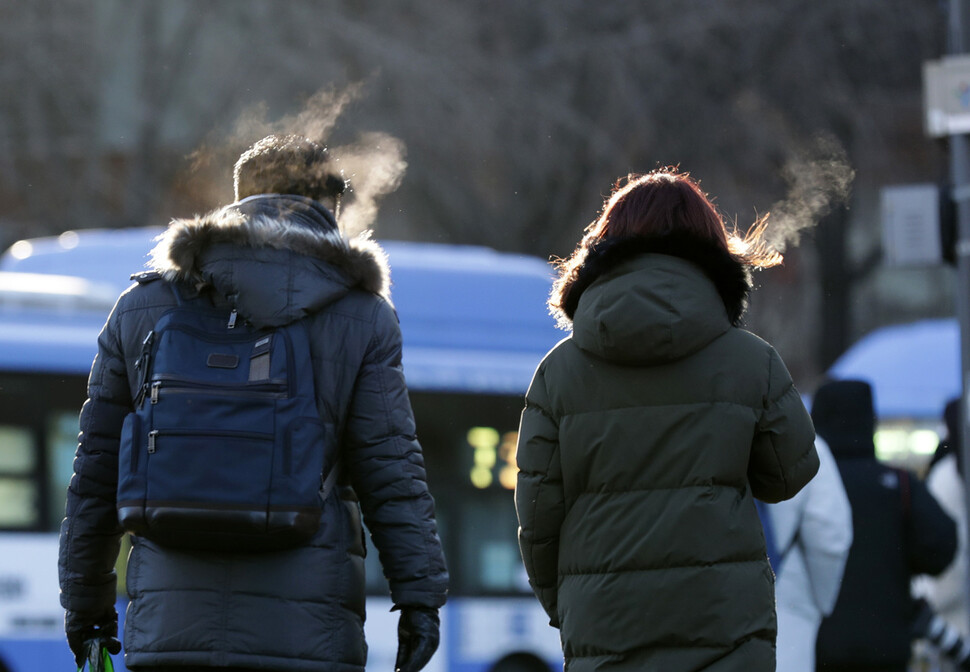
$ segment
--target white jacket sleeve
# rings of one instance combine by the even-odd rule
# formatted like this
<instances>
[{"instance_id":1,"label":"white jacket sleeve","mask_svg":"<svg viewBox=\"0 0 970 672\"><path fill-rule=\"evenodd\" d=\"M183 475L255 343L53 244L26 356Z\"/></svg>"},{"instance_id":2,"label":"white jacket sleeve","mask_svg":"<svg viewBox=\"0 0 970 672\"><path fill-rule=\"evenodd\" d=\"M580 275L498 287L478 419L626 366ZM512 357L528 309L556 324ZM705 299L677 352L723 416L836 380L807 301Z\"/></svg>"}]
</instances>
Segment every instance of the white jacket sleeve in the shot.
<instances>
[{"instance_id":1,"label":"white jacket sleeve","mask_svg":"<svg viewBox=\"0 0 970 672\"><path fill-rule=\"evenodd\" d=\"M827 445L820 439L816 439L816 446L820 462L818 474L807 487L803 513L798 532L798 542L802 550L814 601L822 615L828 615L833 609L837 599L845 565L853 537L851 510L837 465Z\"/></svg>"}]
</instances>

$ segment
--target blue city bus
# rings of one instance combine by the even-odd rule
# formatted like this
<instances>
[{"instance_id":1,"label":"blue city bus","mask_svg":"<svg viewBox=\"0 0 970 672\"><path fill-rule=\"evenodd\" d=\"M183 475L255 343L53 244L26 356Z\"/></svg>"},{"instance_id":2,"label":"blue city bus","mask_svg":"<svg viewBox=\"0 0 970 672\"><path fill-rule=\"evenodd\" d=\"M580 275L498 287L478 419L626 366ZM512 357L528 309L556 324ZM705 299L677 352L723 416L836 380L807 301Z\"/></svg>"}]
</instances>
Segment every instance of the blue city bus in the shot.
<instances>
[{"instance_id":1,"label":"blue city bus","mask_svg":"<svg viewBox=\"0 0 970 672\"><path fill-rule=\"evenodd\" d=\"M442 645L428 668L433 672L546 672L563 667L558 635L531 594L518 554L512 490L516 473L514 449L523 396L541 356L563 336L543 307L553 279L549 265L541 259L478 247L386 242L393 280L392 294L404 336L404 366L452 578L451 598L442 612ZM85 396L86 377L96 350L96 337L117 295L129 284L129 274L143 269L158 229L72 231L57 237L19 241L0 257L0 672L32 672L66 668L73 664L63 636L56 575L57 534L76 443L78 412ZM396 621L374 548L368 554L368 670L393 670L397 644ZM125 597L119 589L119 613L123 614ZM120 657L116 657L116 669L125 670Z\"/></svg>"}]
</instances>

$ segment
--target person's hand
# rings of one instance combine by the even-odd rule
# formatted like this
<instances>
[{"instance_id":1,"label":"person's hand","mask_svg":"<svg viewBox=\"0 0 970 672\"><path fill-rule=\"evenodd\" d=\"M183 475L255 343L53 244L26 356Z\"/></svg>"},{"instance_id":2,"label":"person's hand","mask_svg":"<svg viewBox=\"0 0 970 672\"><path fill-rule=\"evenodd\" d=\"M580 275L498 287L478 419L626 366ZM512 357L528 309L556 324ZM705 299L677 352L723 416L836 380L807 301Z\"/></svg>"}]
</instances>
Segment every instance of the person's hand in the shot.
<instances>
[{"instance_id":1,"label":"person's hand","mask_svg":"<svg viewBox=\"0 0 970 672\"><path fill-rule=\"evenodd\" d=\"M396 672L417 672L425 667L438 647L440 638L439 633L440 624L437 609L428 607L402 606L398 629L399 644L395 667Z\"/></svg>"},{"instance_id":2,"label":"person's hand","mask_svg":"<svg viewBox=\"0 0 970 672\"><path fill-rule=\"evenodd\" d=\"M83 667L87 659L88 651L87 642L93 639L99 639L98 651L102 645L111 654L118 654L121 650L121 644L117 637L118 630L117 619L117 614L113 609L108 613L96 619L85 618L74 612L67 612L65 616L65 627L68 643L79 669Z\"/></svg>"}]
</instances>

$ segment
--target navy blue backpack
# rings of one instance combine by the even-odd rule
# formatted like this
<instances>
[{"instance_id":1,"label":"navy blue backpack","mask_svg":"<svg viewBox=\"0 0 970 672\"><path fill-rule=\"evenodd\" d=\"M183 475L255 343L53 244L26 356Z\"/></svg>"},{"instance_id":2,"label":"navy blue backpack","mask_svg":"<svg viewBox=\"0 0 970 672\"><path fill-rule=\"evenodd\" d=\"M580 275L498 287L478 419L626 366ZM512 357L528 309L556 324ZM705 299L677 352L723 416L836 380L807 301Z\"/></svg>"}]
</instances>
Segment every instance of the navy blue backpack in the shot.
<instances>
[{"instance_id":1,"label":"navy blue backpack","mask_svg":"<svg viewBox=\"0 0 970 672\"><path fill-rule=\"evenodd\" d=\"M142 381L134 411L125 418L120 447L117 507L120 524L127 530L164 545L183 549L233 551L277 550L305 543L319 528L323 503L336 479L336 452L333 428L322 423L317 411L308 330L303 320L275 329L257 330L236 319L236 311L214 309L205 298L184 299L176 284L169 283L179 304L163 314L145 340L136 366ZM147 274L138 280L146 283L155 279Z\"/></svg>"}]
</instances>

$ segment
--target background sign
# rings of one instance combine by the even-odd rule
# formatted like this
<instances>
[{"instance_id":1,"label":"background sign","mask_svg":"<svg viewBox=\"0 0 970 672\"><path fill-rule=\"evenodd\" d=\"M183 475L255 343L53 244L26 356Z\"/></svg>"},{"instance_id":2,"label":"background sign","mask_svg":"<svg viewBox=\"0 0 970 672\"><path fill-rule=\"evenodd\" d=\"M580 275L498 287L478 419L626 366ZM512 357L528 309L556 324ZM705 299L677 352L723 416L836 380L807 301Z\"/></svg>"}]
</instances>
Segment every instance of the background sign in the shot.
<instances>
[{"instance_id":1,"label":"background sign","mask_svg":"<svg viewBox=\"0 0 970 672\"><path fill-rule=\"evenodd\" d=\"M881 192L881 210L884 262L891 265L930 265L940 263L942 258L940 222L940 190L934 183L884 187Z\"/></svg>"},{"instance_id":2,"label":"background sign","mask_svg":"<svg viewBox=\"0 0 970 672\"><path fill-rule=\"evenodd\" d=\"M953 134L970 133L970 56L951 56L935 61L924 62L924 103L926 133L932 137L941 137Z\"/></svg>"}]
</instances>

